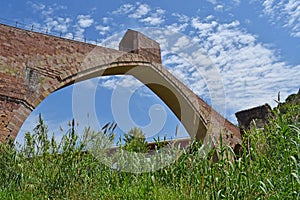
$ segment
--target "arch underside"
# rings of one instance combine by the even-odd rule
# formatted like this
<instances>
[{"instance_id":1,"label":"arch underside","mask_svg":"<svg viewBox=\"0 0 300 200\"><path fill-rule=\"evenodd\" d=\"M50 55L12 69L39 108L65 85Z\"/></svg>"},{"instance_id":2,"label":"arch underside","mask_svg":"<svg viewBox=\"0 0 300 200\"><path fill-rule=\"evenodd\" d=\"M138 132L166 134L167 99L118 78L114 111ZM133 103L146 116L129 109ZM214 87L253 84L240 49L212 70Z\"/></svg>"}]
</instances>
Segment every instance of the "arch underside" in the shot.
<instances>
[{"instance_id":1,"label":"arch underside","mask_svg":"<svg viewBox=\"0 0 300 200\"><path fill-rule=\"evenodd\" d=\"M88 69L79 73L74 77L70 77L64 80L65 84L57 89L60 89L72 84L97 77L103 76L118 75L130 75L134 77L140 81L157 95L172 111L175 115L181 122L186 129L192 139L203 140L206 135L207 131L207 123L197 110L197 107L194 105L197 100L195 97L184 93L184 91L179 89L176 84L176 83L171 80L176 78L171 75L172 74L168 74L169 77L165 76L166 70L164 72L160 70L154 64L142 62L138 62L126 63L120 62L102 66L96 66ZM194 103L192 101L194 97Z\"/></svg>"}]
</instances>

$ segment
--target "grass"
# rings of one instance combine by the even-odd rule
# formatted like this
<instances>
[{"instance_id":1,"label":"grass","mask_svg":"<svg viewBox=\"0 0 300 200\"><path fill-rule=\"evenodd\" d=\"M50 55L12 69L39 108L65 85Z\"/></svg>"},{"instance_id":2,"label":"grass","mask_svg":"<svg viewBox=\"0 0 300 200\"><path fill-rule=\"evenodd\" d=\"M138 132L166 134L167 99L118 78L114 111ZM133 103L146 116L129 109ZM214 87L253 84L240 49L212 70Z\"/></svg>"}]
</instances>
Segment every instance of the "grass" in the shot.
<instances>
[{"instance_id":1,"label":"grass","mask_svg":"<svg viewBox=\"0 0 300 200\"><path fill-rule=\"evenodd\" d=\"M79 138L76 132L74 121L70 124L70 129L65 135L62 142L58 143L47 135L47 127L41 118L39 124L34 130L34 134L25 134L26 145L21 150L16 150L16 146L11 142L0 144L0 199L300 199L300 165L299 161L300 155L299 151L300 145L300 105L287 105L284 114L274 108L274 114L269 123L263 130L252 129L244 135L243 153L235 156L235 160L230 159L228 155L234 153L229 147L223 146L219 151L219 162L211 162L214 151L203 158L199 149L201 144L195 142L191 151L187 150L173 163L161 169L143 173L133 173L115 170L104 164L104 158L107 163L113 163L113 158L104 157L105 151L96 155L83 150L90 149L92 139L99 134L88 129L86 131L85 137ZM114 125L107 125L103 132L111 139ZM100 150L106 147L102 141L106 138L101 138L96 144L100 144ZM130 150L129 144L125 150Z\"/></svg>"}]
</instances>

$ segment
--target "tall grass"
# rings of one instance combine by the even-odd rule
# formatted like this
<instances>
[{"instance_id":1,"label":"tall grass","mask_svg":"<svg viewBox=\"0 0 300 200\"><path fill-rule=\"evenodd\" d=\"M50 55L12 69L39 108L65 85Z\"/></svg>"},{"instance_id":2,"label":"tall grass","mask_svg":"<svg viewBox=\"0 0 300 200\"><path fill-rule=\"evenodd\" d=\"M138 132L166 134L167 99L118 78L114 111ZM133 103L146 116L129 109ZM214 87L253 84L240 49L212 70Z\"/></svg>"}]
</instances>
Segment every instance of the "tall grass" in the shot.
<instances>
[{"instance_id":1,"label":"tall grass","mask_svg":"<svg viewBox=\"0 0 300 200\"><path fill-rule=\"evenodd\" d=\"M186 151L177 159L172 164L158 170L145 173L132 173L115 170L104 164L100 157L82 150L89 149L91 136L100 134L87 129L86 133L89 137L80 138L76 133L76 127L73 120L69 130L65 135L61 143L57 143L53 137L49 139L47 127L41 118L39 124L34 130L33 134L26 134L25 139L26 143L21 151L16 150L15 146L11 141L0 145L0 199L142 199L300 199L300 165L299 161L300 133L299 105L291 105L283 115L278 109L274 109L274 114L269 123L264 129L251 129L244 137L244 149L242 155L235 155L235 161L227 154L234 154L230 147L221 147L218 153L220 159L216 162L212 162L213 151L204 159L200 150L201 144L194 142L191 149ZM104 129L105 134L110 136L114 129ZM125 149L130 150L128 144Z\"/></svg>"}]
</instances>

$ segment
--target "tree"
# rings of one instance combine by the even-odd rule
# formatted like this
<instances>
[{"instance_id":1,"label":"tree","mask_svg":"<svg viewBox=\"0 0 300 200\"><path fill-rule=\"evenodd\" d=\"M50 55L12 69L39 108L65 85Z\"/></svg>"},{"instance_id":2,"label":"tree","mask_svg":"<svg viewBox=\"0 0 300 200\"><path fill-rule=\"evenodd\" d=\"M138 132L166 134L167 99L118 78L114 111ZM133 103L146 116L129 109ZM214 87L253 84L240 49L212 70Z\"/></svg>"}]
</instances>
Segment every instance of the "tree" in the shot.
<instances>
[{"instance_id":1,"label":"tree","mask_svg":"<svg viewBox=\"0 0 300 200\"><path fill-rule=\"evenodd\" d=\"M136 128L132 128L129 132L125 134L124 138L125 146L125 150L130 151L141 153L145 153L148 151L147 144L146 140L145 135L142 131L141 129L134 127Z\"/></svg>"}]
</instances>

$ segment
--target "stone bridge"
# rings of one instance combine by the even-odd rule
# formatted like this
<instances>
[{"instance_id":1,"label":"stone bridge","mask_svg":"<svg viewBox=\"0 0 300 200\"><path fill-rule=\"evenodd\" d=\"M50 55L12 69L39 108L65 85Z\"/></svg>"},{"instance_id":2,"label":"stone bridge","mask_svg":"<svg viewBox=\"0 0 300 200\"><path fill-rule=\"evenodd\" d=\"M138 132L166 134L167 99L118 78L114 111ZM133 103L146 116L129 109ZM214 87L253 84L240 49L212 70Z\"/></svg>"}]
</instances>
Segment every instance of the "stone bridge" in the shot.
<instances>
[{"instance_id":1,"label":"stone bridge","mask_svg":"<svg viewBox=\"0 0 300 200\"><path fill-rule=\"evenodd\" d=\"M4 141L10 137L14 139L23 123L31 112L44 99L51 93L73 83L101 76L125 74L133 76L142 82L164 101L182 123L190 135L192 139L203 140L209 136L213 138L213 146L219 147L218 140L222 131L223 143L229 144L234 148L241 140L239 129L224 118L163 67L161 61L160 49L159 44L139 32L128 30L120 43L120 51L112 49L85 43L16 28L2 24L0 24L0 141Z\"/></svg>"}]
</instances>

